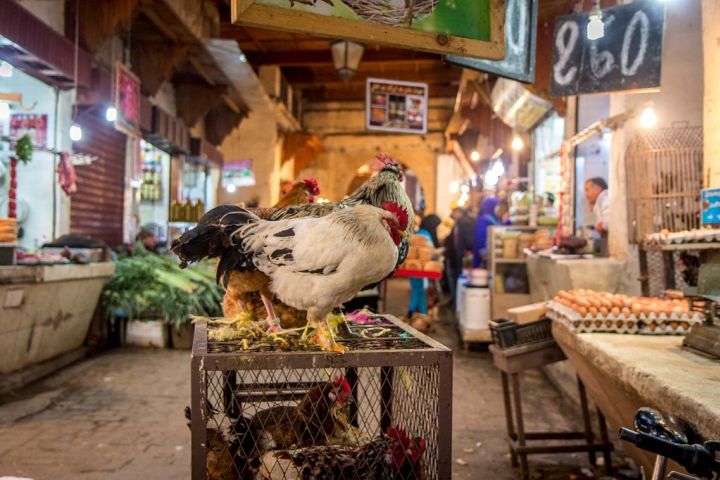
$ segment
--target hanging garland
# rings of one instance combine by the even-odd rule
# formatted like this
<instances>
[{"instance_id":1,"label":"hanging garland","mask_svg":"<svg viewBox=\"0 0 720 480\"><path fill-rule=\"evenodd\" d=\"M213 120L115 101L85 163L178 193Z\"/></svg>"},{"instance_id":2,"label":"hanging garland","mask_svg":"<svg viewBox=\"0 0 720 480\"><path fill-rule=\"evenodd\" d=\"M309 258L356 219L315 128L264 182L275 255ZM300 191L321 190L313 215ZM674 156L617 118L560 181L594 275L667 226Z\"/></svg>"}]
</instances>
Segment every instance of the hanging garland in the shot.
<instances>
[{"instance_id":1,"label":"hanging garland","mask_svg":"<svg viewBox=\"0 0 720 480\"><path fill-rule=\"evenodd\" d=\"M31 161L33 149L31 137L26 134L19 139L15 145L15 155L10 158L10 186L9 191L8 214L8 218L17 218L17 166L18 160L25 164Z\"/></svg>"}]
</instances>

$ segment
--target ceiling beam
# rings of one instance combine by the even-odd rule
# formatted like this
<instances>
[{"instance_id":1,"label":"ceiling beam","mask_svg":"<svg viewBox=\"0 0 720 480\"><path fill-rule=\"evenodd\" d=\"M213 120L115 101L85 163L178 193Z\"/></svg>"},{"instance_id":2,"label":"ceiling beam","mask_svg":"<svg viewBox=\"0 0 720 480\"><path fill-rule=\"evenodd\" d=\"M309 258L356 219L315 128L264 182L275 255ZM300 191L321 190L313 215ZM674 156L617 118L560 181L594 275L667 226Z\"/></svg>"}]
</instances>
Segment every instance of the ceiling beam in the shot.
<instances>
[{"instance_id":1,"label":"ceiling beam","mask_svg":"<svg viewBox=\"0 0 720 480\"><path fill-rule=\"evenodd\" d=\"M250 63L255 66L264 65L296 66L327 65L333 65L331 50L328 48L324 50L314 50L298 52L297 50L291 50L263 53L248 53L247 57ZM428 53L384 49L380 50L365 50L360 64L385 64L390 63L395 64L436 63L441 60L441 56Z\"/></svg>"},{"instance_id":2,"label":"ceiling beam","mask_svg":"<svg viewBox=\"0 0 720 480\"><path fill-rule=\"evenodd\" d=\"M314 101L364 101L366 92L363 84L357 86L340 89L318 86L314 88L303 90L303 100L311 102ZM457 91L457 85L443 84L441 85L429 85L429 98L455 98Z\"/></svg>"},{"instance_id":3,"label":"ceiling beam","mask_svg":"<svg viewBox=\"0 0 720 480\"><path fill-rule=\"evenodd\" d=\"M385 77L393 80L421 82L432 84L439 84L455 82L459 81L460 76L460 72L455 70L437 69L435 71L417 72L410 69L406 70L395 70L391 72L373 71L374 70L359 72L349 81L343 81L335 71L321 71L316 74L306 69L295 69L293 70L285 69L283 73L286 79L291 83L294 88L312 88L318 85L331 85L336 84L341 86L354 85L365 85L367 78L374 77Z\"/></svg>"}]
</instances>

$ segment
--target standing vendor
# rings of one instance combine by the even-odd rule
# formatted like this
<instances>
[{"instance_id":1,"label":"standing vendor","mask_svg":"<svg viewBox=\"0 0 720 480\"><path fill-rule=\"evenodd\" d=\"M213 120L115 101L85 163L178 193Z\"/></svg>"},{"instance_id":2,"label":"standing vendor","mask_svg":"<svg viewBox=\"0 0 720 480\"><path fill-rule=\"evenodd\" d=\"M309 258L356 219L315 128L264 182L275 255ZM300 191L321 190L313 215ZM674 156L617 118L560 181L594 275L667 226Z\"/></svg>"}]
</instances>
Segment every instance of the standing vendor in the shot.
<instances>
[{"instance_id":1,"label":"standing vendor","mask_svg":"<svg viewBox=\"0 0 720 480\"><path fill-rule=\"evenodd\" d=\"M592 207L595 220L595 224L594 228L600 238L600 246L599 251L602 256L608 256L608 243L607 238L608 232L609 210L609 204L608 187L606 182L603 178L595 177L586 181L584 185L584 191L587 200Z\"/></svg>"}]
</instances>

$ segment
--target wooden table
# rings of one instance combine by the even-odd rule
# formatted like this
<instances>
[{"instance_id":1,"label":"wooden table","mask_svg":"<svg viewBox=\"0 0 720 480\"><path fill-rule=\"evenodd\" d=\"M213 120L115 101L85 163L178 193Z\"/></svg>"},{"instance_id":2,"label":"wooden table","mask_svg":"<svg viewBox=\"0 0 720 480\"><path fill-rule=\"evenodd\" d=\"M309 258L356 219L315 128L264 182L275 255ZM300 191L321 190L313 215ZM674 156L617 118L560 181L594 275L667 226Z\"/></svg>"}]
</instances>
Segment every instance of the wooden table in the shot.
<instances>
[{"instance_id":1,"label":"wooden table","mask_svg":"<svg viewBox=\"0 0 720 480\"><path fill-rule=\"evenodd\" d=\"M505 349L501 349L494 344L490 348L494 363L501 373L508 442L513 467L520 466L520 475L522 479L529 479L527 454L552 453L587 452L591 465L596 465L596 452L603 451L606 472L609 474L612 465L610 456L613 446L609 441L604 417L598 409L599 426L601 442L595 443L585 389L579 377L578 383L584 427L584 431L562 432L525 432L522 408L519 374L524 370L536 368L567 359L554 340ZM528 441L537 441L540 440L550 440L585 441L579 442L549 445L527 445Z\"/></svg>"}]
</instances>

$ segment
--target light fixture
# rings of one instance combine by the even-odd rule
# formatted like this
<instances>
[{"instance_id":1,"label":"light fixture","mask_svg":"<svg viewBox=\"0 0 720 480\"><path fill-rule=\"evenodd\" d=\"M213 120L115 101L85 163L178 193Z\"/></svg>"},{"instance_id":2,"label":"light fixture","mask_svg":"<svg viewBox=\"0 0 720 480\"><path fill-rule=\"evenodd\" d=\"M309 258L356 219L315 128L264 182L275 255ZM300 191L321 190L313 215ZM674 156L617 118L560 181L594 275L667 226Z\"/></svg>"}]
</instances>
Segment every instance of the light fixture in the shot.
<instances>
[{"instance_id":1,"label":"light fixture","mask_svg":"<svg viewBox=\"0 0 720 480\"><path fill-rule=\"evenodd\" d=\"M653 108L654 107L649 106L644 109L639 118L640 126L644 128L650 128L654 127L657 122L657 116Z\"/></svg>"},{"instance_id":2,"label":"light fixture","mask_svg":"<svg viewBox=\"0 0 720 480\"><path fill-rule=\"evenodd\" d=\"M480 154L478 151L474 150L471 153L470 157L473 162L476 162L480 160Z\"/></svg>"},{"instance_id":3,"label":"light fixture","mask_svg":"<svg viewBox=\"0 0 720 480\"><path fill-rule=\"evenodd\" d=\"M518 151L522 150L524 146L524 143L522 139L519 135L515 134L512 139L511 146L513 150Z\"/></svg>"},{"instance_id":4,"label":"light fixture","mask_svg":"<svg viewBox=\"0 0 720 480\"><path fill-rule=\"evenodd\" d=\"M470 190L469 186L464 184L460 187L460 189L463 194L467 194Z\"/></svg>"},{"instance_id":5,"label":"light fixture","mask_svg":"<svg viewBox=\"0 0 720 480\"><path fill-rule=\"evenodd\" d=\"M597 40L604 37L604 25L602 17L602 9L601 11L599 0L595 0L592 8L589 13L588 22L586 30L586 37L590 40Z\"/></svg>"},{"instance_id":6,"label":"light fixture","mask_svg":"<svg viewBox=\"0 0 720 480\"><path fill-rule=\"evenodd\" d=\"M361 44L344 40L339 40L331 43L331 51L333 59L334 68L337 70L339 75L342 80L346 81L353 77L356 73L365 47Z\"/></svg>"},{"instance_id":7,"label":"light fixture","mask_svg":"<svg viewBox=\"0 0 720 480\"><path fill-rule=\"evenodd\" d=\"M114 122L116 121L118 117L118 112L115 106L108 106L106 110L105 115L106 121L110 122Z\"/></svg>"},{"instance_id":8,"label":"light fixture","mask_svg":"<svg viewBox=\"0 0 720 480\"><path fill-rule=\"evenodd\" d=\"M11 64L5 61L0 61L0 77L6 78L10 78L13 74L14 68Z\"/></svg>"},{"instance_id":9,"label":"light fixture","mask_svg":"<svg viewBox=\"0 0 720 480\"><path fill-rule=\"evenodd\" d=\"M73 123L69 130L70 139L74 142L78 142L82 139L82 135L83 135L82 129L77 123Z\"/></svg>"},{"instance_id":10,"label":"light fixture","mask_svg":"<svg viewBox=\"0 0 720 480\"><path fill-rule=\"evenodd\" d=\"M226 191L229 193L234 193L236 190L236 185L234 184L230 184L226 186Z\"/></svg>"},{"instance_id":11,"label":"light fixture","mask_svg":"<svg viewBox=\"0 0 720 480\"><path fill-rule=\"evenodd\" d=\"M456 181L452 181L450 185L450 193L456 194L459 190L459 183Z\"/></svg>"},{"instance_id":12,"label":"light fixture","mask_svg":"<svg viewBox=\"0 0 720 480\"><path fill-rule=\"evenodd\" d=\"M247 60L246 56L242 53L239 56L239 60L241 63L245 63Z\"/></svg>"}]
</instances>

